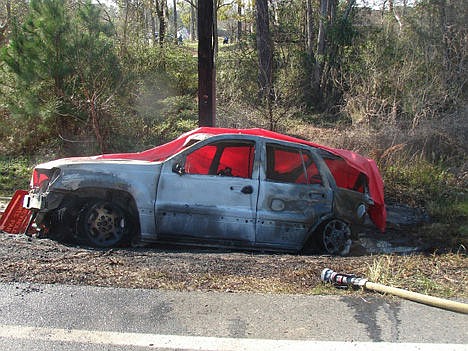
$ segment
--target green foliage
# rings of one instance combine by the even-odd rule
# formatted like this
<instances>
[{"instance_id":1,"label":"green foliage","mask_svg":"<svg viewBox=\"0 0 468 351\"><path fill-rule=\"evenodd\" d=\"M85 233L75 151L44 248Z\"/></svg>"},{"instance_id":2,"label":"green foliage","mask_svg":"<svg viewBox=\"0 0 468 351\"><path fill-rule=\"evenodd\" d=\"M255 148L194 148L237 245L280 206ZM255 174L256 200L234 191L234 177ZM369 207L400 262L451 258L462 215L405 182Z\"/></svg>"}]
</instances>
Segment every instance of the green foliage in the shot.
<instances>
[{"instance_id":1,"label":"green foliage","mask_svg":"<svg viewBox=\"0 0 468 351\"><path fill-rule=\"evenodd\" d=\"M22 157L16 158L12 158L0 157L0 196L11 196L15 190L19 189L23 189L25 190L29 188L29 182L32 169L31 162L27 159Z\"/></svg>"},{"instance_id":2,"label":"green foliage","mask_svg":"<svg viewBox=\"0 0 468 351\"><path fill-rule=\"evenodd\" d=\"M122 65L126 79L125 90L129 93L121 98L113 120L112 135L109 145L113 150L125 151L140 150L168 141L179 134L195 127L197 119L197 103L194 97L197 87L197 60L193 56L191 51L183 47L171 46L163 46L143 47L138 45L129 47L123 61Z\"/></svg>"},{"instance_id":3,"label":"green foliage","mask_svg":"<svg viewBox=\"0 0 468 351\"><path fill-rule=\"evenodd\" d=\"M197 59L193 57L192 52L182 47L172 46L161 47L157 46L149 47L133 46L128 49L127 55L123 59L123 67L126 67L126 74L128 81L128 88L132 90L137 90L136 96L149 94L153 95L152 100L164 99L169 96L191 94L195 94L197 90Z\"/></svg>"},{"instance_id":4,"label":"green foliage","mask_svg":"<svg viewBox=\"0 0 468 351\"><path fill-rule=\"evenodd\" d=\"M246 45L242 44L238 46L221 47L219 53L217 63L217 81L218 97L223 105L229 101L250 102L254 102L258 96L257 71L257 57L255 51Z\"/></svg>"},{"instance_id":5,"label":"green foliage","mask_svg":"<svg viewBox=\"0 0 468 351\"><path fill-rule=\"evenodd\" d=\"M115 45L113 35L115 34L113 26L100 20L101 13L99 8L88 2L79 8L73 31L74 44L71 59L74 70L74 74L70 76L70 82L68 89L70 95L69 99L73 106L75 111L74 115L82 114L85 118L84 128L80 128L82 132L88 134L92 131L99 147L99 151L103 152L109 147L110 131L112 124L111 115L115 102L115 97L122 93L120 88L123 77L118 57L115 51Z\"/></svg>"},{"instance_id":6,"label":"green foliage","mask_svg":"<svg viewBox=\"0 0 468 351\"><path fill-rule=\"evenodd\" d=\"M259 101L258 66L255 37L245 36L242 43L220 50L217 73L218 87L222 86L221 103L229 103L235 100L258 109L262 108L269 127L276 126L278 121L314 110L318 111L329 110L339 111L333 105L341 103L341 97L349 85L344 81L343 76L357 51L352 48L358 32L351 17L343 18L344 11L341 7L336 10L333 21L327 21L327 48L325 55L317 56L317 42L312 43L310 48L307 47L307 35L305 19L305 5L303 1L282 1L270 6L270 28L273 44L273 91L268 102ZM319 71L324 73L322 78L318 77L318 84L323 94L319 94L310 87L315 78L317 61L320 61L322 67ZM319 18L318 11L314 11L312 37L317 40ZM295 113L289 113L284 117L284 111L292 111L293 108Z\"/></svg>"},{"instance_id":7,"label":"green foliage","mask_svg":"<svg viewBox=\"0 0 468 351\"><path fill-rule=\"evenodd\" d=\"M447 199L454 201L457 195L457 187L455 176L447 171L444 167L435 165L423 160L417 160L417 161L401 163L401 164L396 163L387 167L384 171L384 179L385 183L391 185L394 189L387 188L389 200L407 203L416 206L424 207L433 201L443 202ZM391 199L392 194L397 198Z\"/></svg>"},{"instance_id":8,"label":"green foliage","mask_svg":"<svg viewBox=\"0 0 468 351\"><path fill-rule=\"evenodd\" d=\"M303 9L303 2L299 1L284 1L275 5L275 20L271 21L272 25L272 36L278 51L277 55L286 54L281 48L283 47L300 46L301 44L303 32L299 29L301 28L303 19L300 15Z\"/></svg>"},{"instance_id":9,"label":"green foliage","mask_svg":"<svg viewBox=\"0 0 468 351\"><path fill-rule=\"evenodd\" d=\"M78 11L72 35L73 39L73 50L71 50L70 60L73 67L74 73L70 78L74 86L80 86L79 92L83 94L83 98L90 99L92 94L98 94L107 97L114 92L122 78L120 63L115 51L113 37L115 33L112 25L100 20L101 13L99 9L90 3L85 3Z\"/></svg>"},{"instance_id":10,"label":"green foliage","mask_svg":"<svg viewBox=\"0 0 468 351\"><path fill-rule=\"evenodd\" d=\"M359 56L349 65L352 69L347 72L345 81L349 84L346 94L345 110L355 123L365 122L378 126L382 123L391 123L400 122L415 128L421 121L429 120L451 112L464 103L463 95L465 80L459 78L467 68L467 63L461 59L465 50L460 44L466 30L458 21L463 17L461 7L466 6L466 1L454 1L445 8L433 2L421 2L413 8L408 8L405 17L401 19L402 27L397 26L393 16L387 17L382 27L374 25L359 37ZM442 11L445 11L451 15L445 19ZM459 12L452 8L460 7Z\"/></svg>"},{"instance_id":11,"label":"green foliage","mask_svg":"<svg viewBox=\"0 0 468 351\"><path fill-rule=\"evenodd\" d=\"M18 143L18 149L37 148L40 144L30 144L28 139L37 134L45 138L47 142L57 138L67 138L94 133L97 139L102 136L100 124L105 124L105 117L109 110L110 101L115 94L121 79L119 66L112 39L113 32L111 26L100 21L100 10L89 2L82 3L72 14L62 0L32 0L30 4L30 13L22 26L14 25L9 45L3 48L0 56L4 64L4 76L9 80L0 87L6 93L3 103L17 121L19 127L23 126L26 135Z\"/></svg>"},{"instance_id":12,"label":"green foliage","mask_svg":"<svg viewBox=\"0 0 468 351\"><path fill-rule=\"evenodd\" d=\"M4 61L4 68L8 67L8 71L3 72L8 84L2 84L2 90L5 94L4 102L14 117L23 119L26 127L24 131L27 138L29 133L33 134L36 126L40 134L50 134L56 128L54 119L57 114L65 112L60 101L60 96L63 92L63 86L65 78L70 71L70 67L65 57L69 40L66 32L69 25L68 19L64 12L62 1L51 1L47 3L35 0L30 3L31 13L21 28L14 21L9 46L3 48L0 58Z\"/></svg>"},{"instance_id":13,"label":"green foliage","mask_svg":"<svg viewBox=\"0 0 468 351\"><path fill-rule=\"evenodd\" d=\"M197 58L193 56L192 52L182 47L174 47L165 49L167 63L166 68L167 75L174 86L177 95L181 95L190 94L195 95L198 89Z\"/></svg>"},{"instance_id":14,"label":"green foliage","mask_svg":"<svg viewBox=\"0 0 468 351\"><path fill-rule=\"evenodd\" d=\"M162 101L161 102L161 107L159 111L159 123L155 123L152 129L152 134L159 136L161 141L167 142L176 138L181 134L197 127L198 117L198 108L196 100L191 95L184 95L186 96L169 97Z\"/></svg>"},{"instance_id":15,"label":"green foliage","mask_svg":"<svg viewBox=\"0 0 468 351\"><path fill-rule=\"evenodd\" d=\"M444 242L446 246L468 245L468 233L466 224L468 219L468 195L466 191L466 181L460 180L442 166L438 166L422 160L403 164L396 164L385 169L383 175L386 186L385 190L386 201L404 203L419 207L425 208L432 219L433 223L423 226L420 231L432 241Z\"/></svg>"},{"instance_id":16,"label":"green foliage","mask_svg":"<svg viewBox=\"0 0 468 351\"><path fill-rule=\"evenodd\" d=\"M151 109L140 110L137 114L131 116L123 114L116 117L115 123L117 127L113 129L113 140L112 149L122 152L139 151L156 146L169 141L177 137L181 134L197 127L198 115L196 99L189 95L163 98L159 100L153 105Z\"/></svg>"}]
</instances>

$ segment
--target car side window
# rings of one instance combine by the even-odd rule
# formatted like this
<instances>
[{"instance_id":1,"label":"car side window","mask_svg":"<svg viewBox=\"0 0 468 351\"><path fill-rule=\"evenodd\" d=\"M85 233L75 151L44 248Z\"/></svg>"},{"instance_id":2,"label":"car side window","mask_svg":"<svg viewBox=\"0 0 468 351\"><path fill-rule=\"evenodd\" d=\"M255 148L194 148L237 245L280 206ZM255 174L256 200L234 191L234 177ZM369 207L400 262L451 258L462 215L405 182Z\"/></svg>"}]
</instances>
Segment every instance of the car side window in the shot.
<instances>
[{"instance_id":1,"label":"car side window","mask_svg":"<svg viewBox=\"0 0 468 351\"><path fill-rule=\"evenodd\" d=\"M246 141L222 141L206 145L192 152L187 155L184 168L186 174L213 175L233 177L251 178L252 176L255 151L255 146L254 142Z\"/></svg>"},{"instance_id":2,"label":"car side window","mask_svg":"<svg viewBox=\"0 0 468 351\"><path fill-rule=\"evenodd\" d=\"M210 171L211 164L213 160L216 153L216 145L207 145L202 147L187 155L184 168L186 174L195 174L208 175Z\"/></svg>"},{"instance_id":3,"label":"car side window","mask_svg":"<svg viewBox=\"0 0 468 351\"><path fill-rule=\"evenodd\" d=\"M366 175L358 170L348 165L346 161L342 158L338 156L334 155L327 151L321 150L320 154L330 171L335 180L336 184L338 187L356 191L358 192L365 193L368 191L368 179Z\"/></svg>"},{"instance_id":4,"label":"car side window","mask_svg":"<svg viewBox=\"0 0 468 351\"><path fill-rule=\"evenodd\" d=\"M318 169L311 155L308 151L299 148L287 147L275 144L266 144L267 160L266 174L267 180L278 182L292 183L297 184L322 184L322 180Z\"/></svg>"},{"instance_id":5,"label":"car side window","mask_svg":"<svg viewBox=\"0 0 468 351\"><path fill-rule=\"evenodd\" d=\"M303 153L304 158L304 162L306 169L307 184L318 184L323 185L323 181L320 173L318 168L311 155L309 152L305 152L307 153Z\"/></svg>"}]
</instances>

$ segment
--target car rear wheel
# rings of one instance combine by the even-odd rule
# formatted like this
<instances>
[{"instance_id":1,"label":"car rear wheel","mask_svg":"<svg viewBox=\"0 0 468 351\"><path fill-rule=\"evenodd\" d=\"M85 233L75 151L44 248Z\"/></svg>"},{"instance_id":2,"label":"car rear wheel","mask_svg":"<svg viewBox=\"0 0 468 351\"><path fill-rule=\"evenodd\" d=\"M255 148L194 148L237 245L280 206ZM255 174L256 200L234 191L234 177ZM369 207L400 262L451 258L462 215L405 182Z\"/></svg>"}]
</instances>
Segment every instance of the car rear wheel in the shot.
<instances>
[{"instance_id":1,"label":"car rear wheel","mask_svg":"<svg viewBox=\"0 0 468 351\"><path fill-rule=\"evenodd\" d=\"M87 203L84 207L78 219L78 231L80 238L85 240L89 244L93 246L106 248L120 245L128 240L131 229L131 218L129 214L117 204L102 200L95 200Z\"/></svg>"},{"instance_id":2,"label":"car rear wheel","mask_svg":"<svg viewBox=\"0 0 468 351\"><path fill-rule=\"evenodd\" d=\"M333 255L347 255L349 252L351 244L351 229L349 225L345 222L341 220L337 219L332 219L321 226L320 232L320 245L323 250L327 253Z\"/></svg>"}]
</instances>

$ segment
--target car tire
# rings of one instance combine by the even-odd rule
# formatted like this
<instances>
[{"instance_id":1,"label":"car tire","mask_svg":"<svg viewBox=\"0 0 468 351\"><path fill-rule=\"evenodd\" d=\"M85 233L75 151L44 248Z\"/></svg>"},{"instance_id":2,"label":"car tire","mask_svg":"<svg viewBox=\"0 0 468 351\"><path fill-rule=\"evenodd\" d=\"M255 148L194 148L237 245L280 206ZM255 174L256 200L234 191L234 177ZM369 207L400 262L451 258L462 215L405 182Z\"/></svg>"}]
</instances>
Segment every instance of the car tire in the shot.
<instances>
[{"instance_id":1,"label":"car tire","mask_svg":"<svg viewBox=\"0 0 468 351\"><path fill-rule=\"evenodd\" d=\"M50 213L48 225L43 230L45 236L62 243L67 244L74 242L76 235L75 231L76 229L75 222L81 207L83 205L78 199L71 197L66 197L58 208Z\"/></svg>"},{"instance_id":2,"label":"car tire","mask_svg":"<svg viewBox=\"0 0 468 351\"><path fill-rule=\"evenodd\" d=\"M77 220L77 226L78 238L90 245L95 247L108 248L126 244L130 236L132 225L132 220L130 214L117 204L108 201L95 199L91 201L86 202Z\"/></svg>"},{"instance_id":3,"label":"car tire","mask_svg":"<svg viewBox=\"0 0 468 351\"><path fill-rule=\"evenodd\" d=\"M333 219L326 222L319 227L318 235L319 241L319 246L325 254L336 255L346 256L349 253L352 241L351 238L351 227L345 222L339 219Z\"/></svg>"}]
</instances>

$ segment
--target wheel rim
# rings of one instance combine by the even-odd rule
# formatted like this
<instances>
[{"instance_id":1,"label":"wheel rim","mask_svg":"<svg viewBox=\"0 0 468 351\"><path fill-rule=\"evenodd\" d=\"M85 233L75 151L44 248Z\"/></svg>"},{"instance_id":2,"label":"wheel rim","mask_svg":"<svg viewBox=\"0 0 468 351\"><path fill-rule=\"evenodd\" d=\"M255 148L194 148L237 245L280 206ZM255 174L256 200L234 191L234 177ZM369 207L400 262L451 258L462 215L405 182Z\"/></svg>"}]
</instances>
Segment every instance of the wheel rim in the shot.
<instances>
[{"instance_id":1,"label":"wheel rim","mask_svg":"<svg viewBox=\"0 0 468 351\"><path fill-rule=\"evenodd\" d=\"M328 253L333 254L339 254L343 255L348 254L351 243L350 236L351 238L351 231L349 226L344 222L340 220L332 220L326 224L323 230L323 242L324 248Z\"/></svg>"},{"instance_id":2,"label":"wheel rim","mask_svg":"<svg viewBox=\"0 0 468 351\"><path fill-rule=\"evenodd\" d=\"M117 244L123 237L125 235L126 221L121 210L117 207L107 202L100 202L95 204L89 208L84 219L84 229L87 236L93 245L104 247L108 247Z\"/></svg>"}]
</instances>

